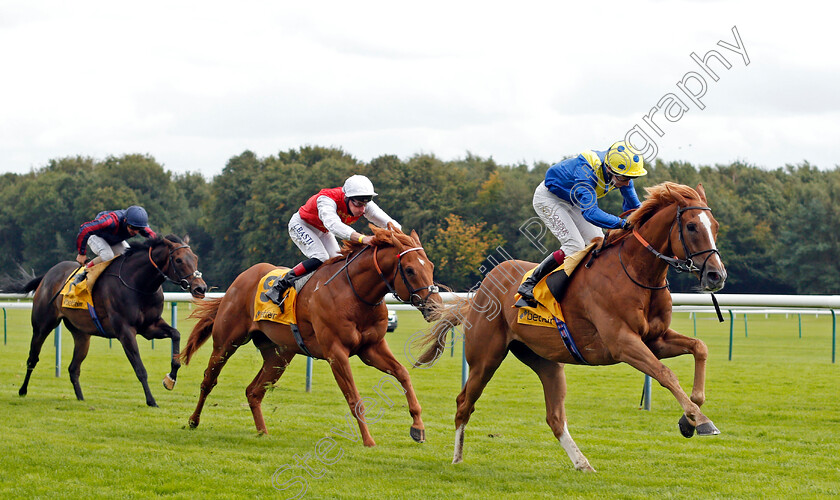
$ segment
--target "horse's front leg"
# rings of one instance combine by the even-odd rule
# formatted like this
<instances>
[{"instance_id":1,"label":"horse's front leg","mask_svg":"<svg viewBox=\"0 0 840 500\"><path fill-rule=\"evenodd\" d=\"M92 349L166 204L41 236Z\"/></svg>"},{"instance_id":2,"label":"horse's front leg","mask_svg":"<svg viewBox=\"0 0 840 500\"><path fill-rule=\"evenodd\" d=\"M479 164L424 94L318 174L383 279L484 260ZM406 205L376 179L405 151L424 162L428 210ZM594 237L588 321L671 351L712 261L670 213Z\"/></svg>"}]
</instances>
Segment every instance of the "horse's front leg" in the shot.
<instances>
[{"instance_id":1,"label":"horse's front leg","mask_svg":"<svg viewBox=\"0 0 840 500\"><path fill-rule=\"evenodd\" d=\"M384 338L362 351L359 355L363 362L378 369L386 374L394 376L399 382L407 399L409 411L413 421L410 431L410 436L417 442L421 443L425 442L425 429L421 417L422 409L417 398L408 373L404 366L397 361ZM390 399L379 394L383 400L390 401ZM383 385L380 380L377 389Z\"/></svg>"},{"instance_id":2,"label":"horse's front leg","mask_svg":"<svg viewBox=\"0 0 840 500\"><path fill-rule=\"evenodd\" d=\"M121 343L125 353L135 372L138 379L142 384L146 399L147 406L158 407L155 400L148 385L147 376L147 372L140 357L138 346L136 339L136 333L133 329L126 327L118 329L117 338Z\"/></svg>"},{"instance_id":3,"label":"horse's front leg","mask_svg":"<svg viewBox=\"0 0 840 500\"><path fill-rule=\"evenodd\" d=\"M705 401L705 375L706 363L708 356L708 349L704 342L698 339L685 336L669 328L662 337L650 345L650 347L655 356L660 359L674 357L689 353L693 355L695 360L695 366L693 387L690 399L699 406L703 405Z\"/></svg>"},{"instance_id":4,"label":"horse's front leg","mask_svg":"<svg viewBox=\"0 0 840 500\"><path fill-rule=\"evenodd\" d=\"M334 377L348 404L351 412L358 422L360 432L364 445L368 447L375 447L375 442L368 429L365 419L365 409L354 381L349 362L349 353L341 344L335 344L325 351L325 356L329 363L334 375Z\"/></svg>"},{"instance_id":5,"label":"horse's front leg","mask_svg":"<svg viewBox=\"0 0 840 500\"><path fill-rule=\"evenodd\" d=\"M161 318L140 334L147 339L160 339L171 338L171 371L163 378L163 386L168 390L172 390L176 383L178 370L182 366L179 360L180 348L180 332L175 328L171 326Z\"/></svg>"},{"instance_id":6,"label":"horse's front leg","mask_svg":"<svg viewBox=\"0 0 840 500\"><path fill-rule=\"evenodd\" d=\"M671 391L684 410L684 414L680 421L680 430L685 437L691 437L695 427L700 435L711 435L721 433L708 418L701 412L700 407L691 400L681 387L675 374L657 358L648 346L644 344L639 335L634 332L626 326L612 339L607 344L612 356L617 360L628 364L657 380L662 386Z\"/></svg>"}]
</instances>

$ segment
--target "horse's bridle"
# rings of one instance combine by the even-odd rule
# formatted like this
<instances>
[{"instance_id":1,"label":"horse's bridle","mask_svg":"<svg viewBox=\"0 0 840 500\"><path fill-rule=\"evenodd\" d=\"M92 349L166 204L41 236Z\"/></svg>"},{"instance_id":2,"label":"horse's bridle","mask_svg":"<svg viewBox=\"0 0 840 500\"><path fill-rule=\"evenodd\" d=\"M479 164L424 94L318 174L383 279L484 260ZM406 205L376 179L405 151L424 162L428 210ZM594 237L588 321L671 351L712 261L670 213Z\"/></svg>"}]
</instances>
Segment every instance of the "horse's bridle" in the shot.
<instances>
[{"instance_id":1,"label":"horse's bridle","mask_svg":"<svg viewBox=\"0 0 840 500\"><path fill-rule=\"evenodd\" d=\"M669 235L672 233L675 225L677 226L679 239L684 251L685 258L669 257L664 255L658 251L639 234L635 227L632 230L632 234L639 242L659 259L663 260L670 267L679 273L686 272L698 273L702 276L708 260L712 255L717 254L720 258L720 252L716 248L712 248L692 253L688 248L683 235L683 230L681 222L681 217L684 212L690 210L706 210L711 211L710 207L694 206L688 206L686 207L678 207L676 217L669 231ZM651 290L660 290L668 287L667 280L665 285L657 287L648 286L638 282L629 273L621 257L621 250L624 244L625 239L619 249L619 260L626 275L637 285L643 288ZM693 257L704 254L708 254L704 260L701 268L698 268L693 261Z\"/></svg>"},{"instance_id":2,"label":"horse's bridle","mask_svg":"<svg viewBox=\"0 0 840 500\"><path fill-rule=\"evenodd\" d=\"M403 251L398 254L397 265L394 275L390 281L386 279L379 266L376 256L378 247L374 247L374 265L381 278L395 298L402 303L411 305L421 310L425 307L428 300L432 295L439 292L439 286L432 284L424 287L412 288L408 280L401 262L402 257L406 254L415 251L422 251L423 247L414 247ZM406 300L399 296L395 286L389 285L392 280L396 285L396 277L398 271L408 292L410 299ZM428 290L426 296L421 298L418 292Z\"/></svg>"},{"instance_id":3,"label":"horse's bridle","mask_svg":"<svg viewBox=\"0 0 840 500\"><path fill-rule=\"evenodd\" d=\"M202 278L202 274L197 268L194 272L179 276L177 280L171 278L165 273L161 269L154 261L152 257L152 247L149 247L149 259L153 266L158 272L162 276L167 280L176 284L181 287L182 290L191 291L191 281L186 278L198 279ZM173 260L173 255L176 250L187 248L188 250L191 246L185 244L169 249L168 261L169 268L177 272L177 269Z\"/></svg>"},{"instance_id":4,"label":"horse's bridle","mask_svg":"<svg viewBox=\"0 0 840 500\"><path fill-rule=\"evenodd\" d=\"M378 264L377 253L379 247L374 246L373 255L374 266L381 279L385 284L389 292L392 293L397 300L404 304L409 304L421 310L426 306L426 303L432 294L439 292L439 287L433 284L425 287L413 288L408 281L401 260L404 255L410 252L423 250L423 247L415 247L405 250L398 254L397 261L397 265L393 277L389 280L384 274ZM377 306L382 303L382 300L376 303L371 303L360 296L352 282L349 273L349 264L371 246L367 246L349 261L343 268L352 291L360 301L370 306ZM395 287L390 284L395 281L398 273L401 277L404 284L409 293L408 300L401 298ZM425 297L420 297L419 292L425 290L429 290Z\"/></svg>"}]
</instances>

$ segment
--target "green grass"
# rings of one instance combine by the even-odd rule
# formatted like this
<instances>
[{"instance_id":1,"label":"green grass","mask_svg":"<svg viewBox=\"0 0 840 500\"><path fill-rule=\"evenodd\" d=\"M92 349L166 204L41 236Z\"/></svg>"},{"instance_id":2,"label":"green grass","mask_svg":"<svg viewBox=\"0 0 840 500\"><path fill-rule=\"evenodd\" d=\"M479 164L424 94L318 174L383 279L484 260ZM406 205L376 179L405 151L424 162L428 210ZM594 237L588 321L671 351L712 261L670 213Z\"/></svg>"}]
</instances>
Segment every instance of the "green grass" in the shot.
<instances>
[{"instance_id":1,"label":"green grass","mask_svg":"<svg viewBox=\"0 0 840 500\"><path fill-rule=\"evenodd\" d=\"M803 316L803 337L799 339L797 318L752 316L746 339L742 319L736 319L733 360L728 362L729 326L706 318L698 321L699 336L710 346L705 412L723 432L719 437L683 439L675 426L682 411L670 394L654 382L652 412L637 410L644 376L625 364L608 367L567 366L568 392L566 404L570 432L598 474L577 473L545 423L542 389L536 376L510 355L486 389L466 430L465 463L452 466L454 399L460 389L461 346L430 370L411 370L428 433L425 445L411 441L405 399L393 388L384 389L395 405L381 405L383 418L369 427L378 445L370 449L332 433L331 428L345 429L346 405L325 362L315 361L312 393L305 393L305 358L297 357L263 404L270 436L257 436L243 392L262 362L253 345L243 346L229 361L207 403L199 429L186 429L209 353L208 345L198 352L191 366L182 368L174 392L165 391L159 382L168 369L169 342L138 341L159 408L146 408L141 388L119 345L95 338L80 377L87 401L76 401L65 369L72 355L72 337L64 329L61 377L55 378L53 336L49 337L25 398L18 397L30 336L28 311L8 311L8 343L0 346L0 467L0 498L46 497L201 498L260 497L287 498L292 490L281 492L272 488L272 473L315 450L320 438L333 435L338 447L329 452L336 462L326 466L311 458L317 479L298 468L279 473L280 483L298 474L307 480L306 498L755 498L824 498L840 496L840 364L831 364L831 318ZM400 327L387 338L401 361L406 338L425 325L417 312L399 312ZM383 374L353 358L354 378L363 396L377 398L373 389ZM693 359L686 356L666 361L689 391L693 370ZM691 335L693 325L687 314L677 314L673 326ZM183 305L179 326L186 338L190 326Z\"/></svg>"}]
</instances>

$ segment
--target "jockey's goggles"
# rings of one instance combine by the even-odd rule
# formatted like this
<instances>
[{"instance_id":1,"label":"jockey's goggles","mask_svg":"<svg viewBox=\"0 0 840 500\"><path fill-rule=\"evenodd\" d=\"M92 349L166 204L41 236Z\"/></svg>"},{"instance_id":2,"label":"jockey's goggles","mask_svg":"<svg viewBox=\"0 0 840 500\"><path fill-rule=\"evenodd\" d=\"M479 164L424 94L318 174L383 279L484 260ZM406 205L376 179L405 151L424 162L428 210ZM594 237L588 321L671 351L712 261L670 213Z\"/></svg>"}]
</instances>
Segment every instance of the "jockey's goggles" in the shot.
<instances>
[{"instance_id":1,"label":"jockey's goggles","mask_svg":"<svg viewBox=\"0 0 840 500\"><path fill-rule=\"evenodd\" d=\"M351 202L355 205L360 207L365 205L371 201L372 201L372 196L359 196L357 197L353 197L349 198L350 202Z\"/></svg>"}]
</instances>

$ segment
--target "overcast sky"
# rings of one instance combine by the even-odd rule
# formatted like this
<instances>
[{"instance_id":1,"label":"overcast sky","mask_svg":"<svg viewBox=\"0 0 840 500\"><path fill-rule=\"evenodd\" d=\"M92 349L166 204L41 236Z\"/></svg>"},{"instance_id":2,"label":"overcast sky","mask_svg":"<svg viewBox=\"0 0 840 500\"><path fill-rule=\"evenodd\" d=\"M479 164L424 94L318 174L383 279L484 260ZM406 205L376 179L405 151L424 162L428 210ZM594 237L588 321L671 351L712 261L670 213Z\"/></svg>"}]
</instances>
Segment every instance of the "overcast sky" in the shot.
<instances>
[{"instance_id":1,"label":"overcast sky","mask_svg":"<svg viewBox=\"0 0 840 500\"><path fill-rule=\"evenodd\" d=\"M388 153L405 159L426 152L448 161L470 153L506 164L554 162L585 149L604 149L638 125L656 144L659 158L710 165L740 160L769 169L806 160L824 169L840 164L840 63L836 16L816 2L799 0L786 3L687 1L595 2L473 2L265 1L0 1L0 172L27 172L55 158L82 155L98 159L128 153L150 154L168 170L218 175L229 158L249 149L262 157L305 145L337 146L363 162ZM715 49L731 68L712 58L707 65L720 78L716 82L689 56L693 52L702 58ZM663 134L660 138L644 119L658 103L662 108L650 118ZM676 85L686 78L686 92L706 93L695 102ZM737 27L743 54L731 49L739 46L732 27ZM671 122L663 115L670 105Z\"/></svg>"}]
</instances>

